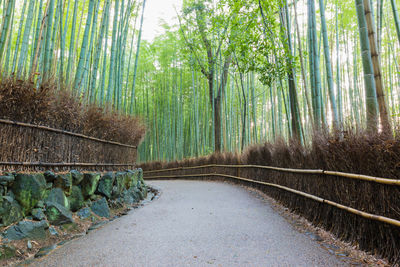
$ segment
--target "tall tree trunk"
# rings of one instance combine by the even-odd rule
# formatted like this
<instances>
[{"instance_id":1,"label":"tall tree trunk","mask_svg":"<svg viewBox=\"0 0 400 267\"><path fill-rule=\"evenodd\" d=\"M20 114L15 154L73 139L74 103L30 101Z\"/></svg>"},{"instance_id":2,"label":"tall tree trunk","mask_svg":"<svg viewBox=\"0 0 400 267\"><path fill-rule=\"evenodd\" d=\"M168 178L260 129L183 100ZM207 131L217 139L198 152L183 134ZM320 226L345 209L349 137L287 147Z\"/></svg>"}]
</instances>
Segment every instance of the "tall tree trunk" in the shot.
<instances>
[{"instance_id":1,"label":"tall tree trunk","mask_svg":"<svg viewBox=\"0 0 400 267\"><path fill-rule=\"evenodd\" d=\"M363 1L364 0L355 0L358 22L359 31L360 37L360 43L362 56L362 60L364 72L365 93L366 97L366 110L367 126L367 130L371 132L377 132L378 128L378 107L376 93L374 74L368 37L368 32Z\"/></svg>"},{"instance_id":2,"label":"tall tree trunk","mask_svg":"<svg viewBox=\"0 0 400 267\"><path fill-rule=\"evenodd\" d=\"M112 38L111 53L109 71L109 79L108 85L107 96L106 100L111 106L112 102L113 98L112 98L115 87L115 83L116 71L115 69L116 65L116 60L117 38L118 21L119 5L119 0L115 0L114 12L113 21Z\"/></svg>"},{"instance_id":3,"label":"tall tree trunk","mask_svg":"<svg viewBox=\"0 0 400 267\"><path fill-rule=\"evenodd\" d=\"M141 18L139 33L137 42L137 46L135 59L134 72L132 88L131 95L130 111L131 113L133 112L133 108L135 92L136 77L137 75L137 69L139 57L140 47L141 38L143 23L144 16L144 12L146 0L143 0L143 2Z\"/></svg>"},{"instance_id":4,"label":"tall tree trunk","mask_svg":"<svg viewBox=\"0 0 400 267\"><path fill-rule=\"evenodd\" d=\"M322 119L321 98L321 87L320 66L320 62L318 50L317 30L316 25L316 21L314 0L308 0L308 25L309 55L310 60L309 60L311 79L311 85L313 102L314 112L314 124L317 131L321 129Z\"/></svg>"},{"instance_id":5,"label":"tall tree trunk","mask_svg":"<svg viewBox=\"0 0 400 267\"><path fill-rule=\"evenodd\" d=\"M298 43L299 57L302 77L304 90L306 103L309 111L313 110L312 109L312 107L310 103L309 90L308 92L309 89L307 85L307 81L305 71L303 56L303 52L301 42L301 38L298 21L297 14L297 10L296 1L293 2L294 6L295 21L297 36ZM313 118L313 113L309 112L309 114L311 118L311 124L313 124L314 123ZM304 117L305 115L307 113L304 113Z\"/></svg>"},{"instance_id":6,"label":"tall tree trunk","mask_svg":"<svg viewBox=\"0 0 400 267\"><path fill-rule=\"evenodd\" d=\"M27 18L25 25L24 33L22 41L21 51L18 63L17 71L18 69L17 77L21 77L23 67L23 63L27 64L25 61L26 55L27 57L28 47L29 37L31 29L31 27L33 24L33 20L34 4L35 2L36 1L32 0L29 2Z\"/></svg>"},{"instance_id":7,"label":"tall tree trunk","mask_svg":"<svg viewBox=\"0 0 400 267\"><path fill-rule=\"evenodd\" d=\"M324 50L325 62L327 77L329 97L331 105L333 119L333 123L335 131L339 130L339 122L335 96L334 92L333 79L330 54L329 46L329 42L327 32L325 13L324 1L323 0L319 0L321 19L321 25L323 40Z\"/></svg>"},{"instance_id":8,"label":"tall tree trunk","mask_svg":"<svg viewBox=\"0 0 400 267\"><path fill-rule=\"evenodd\" d=\"M74 89L78 91L77 92L81 93L82 89L82 83L83 85L86 58L90 56L88 52L86 51L88 51L89 33L92 22L92 18L95 4L94 0L90 0L89 2L89 6L86 24L83 38L81 48L79 60L77 69L74 82Z\"/></svg>"},{"instance_id":9,"label":"tall tree trunk","mask_svg":"<svg viewBox=\"0 0 400 267\"><path fill-rule=\"evenodd\" d=\"M230 55L225 58L224 66L223 64L223 70L221 74L221 82L218 89L217 95L214 99L214 134L215 138L214 141L215 147L215 151L217 152L221 151L222 147L221 146L221 134L222 130L221 115L221 106L224 96L224 91L227 83L229 67L231 63L231 57Z\"/></svg>"},{"instance_id":10,"label":"tall tree trunk","mask_svg":"<svg viewBox=\"0 0 400 267\"><path fill-rule=\"evenodd\" d=\"M55 0L49 0L49 7L47 15L46 32L45 38L44 57L44 65L42 73L44 82L50 78L51 60L51 55L54 51L51 51L51 40L52 30L53 20L54 10Z\"/></svg>"},{"instance_id":11,"label":"tall tree trunk","mask_svg":"<svg viewBox=\"0 0 400 267\"><path fill-rule=\"evenodd\" d=\"M385 97L383 87L382 77L381 72L380 61L377 44L376 34L374 28L375 28L373 19L372 12L369 0L364 0L364 10L368 32L369 43L375 81L376 94L379 107L380 120L381 124L382 131L386 133L391 135L392 130L391 129L391 125L389 120Z\"/></svg>"},{"instance_id":12,"label":"tall tree trunk","mask_svg":"<svg viewBox=\"0 0 400 267\"><path fill-rule=\"evenodd\" d=\"M281 7L280 14L281 25L282 37L282 42L286 52L287 64L288 79L289 97L290 110L291 116L291 120L292 138L293 138L302 143L303 143L301 124L300 115L300 111L298 105L298 101L297 97L295 76L293 64L292 59L293 56L292 51L292 46L290 28L290 24L288 10L287 1L285 0L285 5Z\"/></svg>"}]
</instances>

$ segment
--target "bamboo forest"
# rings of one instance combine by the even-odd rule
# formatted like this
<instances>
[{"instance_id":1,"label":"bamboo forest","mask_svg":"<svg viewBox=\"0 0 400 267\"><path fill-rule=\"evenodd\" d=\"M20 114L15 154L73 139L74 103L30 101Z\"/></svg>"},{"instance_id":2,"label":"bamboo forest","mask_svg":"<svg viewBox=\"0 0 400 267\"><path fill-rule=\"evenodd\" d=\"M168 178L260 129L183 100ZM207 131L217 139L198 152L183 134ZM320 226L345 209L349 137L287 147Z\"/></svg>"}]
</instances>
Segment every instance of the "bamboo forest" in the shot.
<instances>
[{"instance_id":1,"label":"bamboo forest","mask_svg":"<svg viewBox=\"0 0 400 267\"><path fill-rule=\"evenodd\" d=\"M146 128L146 134L139 148L138 161L171 160L207 155L215 151L240 152L252 144L294 140L304 145L309 144L316 132L341 136L346 132L377 132L394 135L399 124L400 100L400 26L397 0L357 0L353 1L325 0L183 0L181 9L175 9L177 23L161 22L164 32L150 41L142 40L143 18L146 8L146 0L1 0L0 5L1 26L0 39L1 79L30 80L39 91L40 84L51 81L59 88L67 88L83 103L112 109L116 113L141 118Z\"/></svg>"},{"instance_id":2,"label":"bamboo forest","mask_svg":"<svg viewBox=\"0 0 400 267\"><path fill-rule=\"evenodd\" d=\"M0 0L0 266L310 266L400 266L400 29L399 0Z\"/></svg>"}]
</instances>

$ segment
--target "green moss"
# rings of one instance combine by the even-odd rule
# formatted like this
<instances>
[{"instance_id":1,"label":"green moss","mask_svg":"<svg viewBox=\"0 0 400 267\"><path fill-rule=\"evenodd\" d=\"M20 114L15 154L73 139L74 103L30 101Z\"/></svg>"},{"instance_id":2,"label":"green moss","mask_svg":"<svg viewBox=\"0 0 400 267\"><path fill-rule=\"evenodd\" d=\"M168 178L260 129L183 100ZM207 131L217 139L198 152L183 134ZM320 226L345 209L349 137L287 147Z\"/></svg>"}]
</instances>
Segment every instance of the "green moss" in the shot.
<instances>
[{"instance_id":1,"label":"green moss","mask_svg":"<svg viewBox=\"0 0 400 267\"><path fill-rule=\"evenodd\" d=\"M29 213L32 208L42 199L45 193L46 187L46 181L43 174L36 174L32 175L26 174L17 174L12 188L12 192L14 193L16 199L22 207L25 214Z\"/></svg>"},{"instance_id":2,"label":"green moss","mask_svg":"<svg viewBox=\"0 0 400 267\"><path fill-rule=\"evenodd\" d=\"M71 194L68 198L70 205L70 210L74 212L78 210L84 206L84 198L81 191L80 187L76 186L73 186L72 189Z\"/></svg>"},{"instance_id":3,"label":"green moss","mask_svg":"<svg viewBox=\"0 0 400 267\"><path fill-rule=\"evenodd\" d=\"M82 189L82 193L85 198L88 198L95 193L98 184L101 176L97 173L86 173L85 172L83 181L81 183Z\"/></svg>"}]
</instances>

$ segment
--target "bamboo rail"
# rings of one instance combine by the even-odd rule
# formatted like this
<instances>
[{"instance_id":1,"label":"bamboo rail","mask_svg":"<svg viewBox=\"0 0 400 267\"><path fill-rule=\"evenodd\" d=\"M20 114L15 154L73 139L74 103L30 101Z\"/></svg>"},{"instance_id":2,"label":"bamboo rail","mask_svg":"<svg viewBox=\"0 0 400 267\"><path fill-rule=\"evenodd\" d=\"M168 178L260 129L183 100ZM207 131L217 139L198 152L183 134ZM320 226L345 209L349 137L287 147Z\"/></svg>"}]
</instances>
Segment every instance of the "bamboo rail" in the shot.
<instances>
[{"instance_id":1,"label":"bamboo rail","mask_svg":"<svg viewBox=\"0 0 400 267\"><path fill-rule=\"evenodd\" d=\"M28 166L49 167L71 167L75 166L82 167L128 167L133 166L134 168L137 164L123 164L103 163L57 163L37 162L0 162L0 165L7 166Z\"/></svg>"},{"instance_id":2,"label":"bamboo rail","mask_svg":"<svg viewBox=\"0 0 400 267\"><path fill-rule=\"evenodd\" d=\"M196 177L202 177L219 176L239 180L264 185L281 189L313 200L322 203L338 208L359 216L369 219L386 223L395 226L400 227L400 221L386 217L372 214L355 209L332 201L325 199L321 198L317 196L300 191L276 184L259 181L246 178L229 175L223 174L219 174L216 173L212 174L201 174L179 175L172 175L143 177L147 180L165 178L173 178Z\"/></svg>"},{"instance_id":3,"label":"bamboo rail","mask_svg":"<svg viewBox=\"0 0 400 267\"><path fill-rule=\"evenodd\" d=\"M384 178L358 174L347 173L334 171L329 171L317 169L298 169L275 167L270 166L254 165L231 165L211 164L206 165L197 166L189 167L180 167L167 169L147 171L143 173L151 173L164 172L178 170L183 170L194 169L215 167L236 168L256 168L272 170L277 171L294 173L311 174L316 174L332 176L337 176L351 179L355 179L373 182L382 184L395 185L400 185L400 180Z\"/></svg>"},{"instance_id":4,"label":"bamboo rail","mask_svg":"<svg viewBox=\"0 0 400 267\"><path fill-rule=\"evenodd\" d=\"M137 146L119 143L120 142L111 141L93 137L77 133L67 131L53 128L45 126L39 125L35 125L27 123L13 121L4 119L0 119L0 123L9 125L13 125L17 126L30 128L43 130L51 132L63 134L81 138L98 142L109 144L136 149L137 149Z\"/></svg>"}]
</instances>

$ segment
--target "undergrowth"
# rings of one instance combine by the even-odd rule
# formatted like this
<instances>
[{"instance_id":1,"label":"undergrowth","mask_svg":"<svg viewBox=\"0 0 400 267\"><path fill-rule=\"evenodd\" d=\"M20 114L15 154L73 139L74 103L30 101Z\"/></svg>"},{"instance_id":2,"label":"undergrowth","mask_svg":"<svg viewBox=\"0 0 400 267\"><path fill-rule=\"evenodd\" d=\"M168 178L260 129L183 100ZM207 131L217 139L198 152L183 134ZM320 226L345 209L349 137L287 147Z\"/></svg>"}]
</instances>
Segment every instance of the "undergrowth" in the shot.
<instances>
[{"instance_id":1,"label":"undergrowth","mask_svg":"<svg viewBox=\"0 0 400 267\"><path fill-rule=\"evenodd\" d=\"M0 82L0 118L29 123L42 125L104 139L133 145L137 145L143 137L145 133L145 126L139 118L128 115L122 115L105 108L84 104L65 87L60 88L51 82L41 84L37 89L32 82L9 78Z\"/></svg>"}]
</instances>

